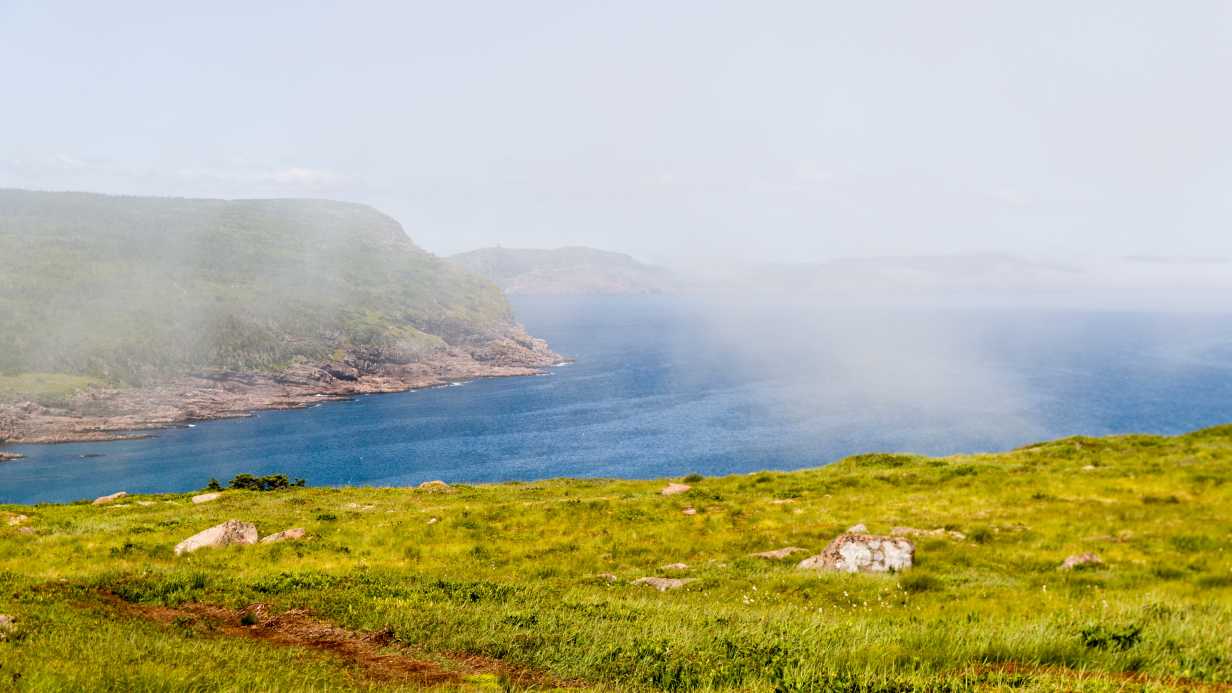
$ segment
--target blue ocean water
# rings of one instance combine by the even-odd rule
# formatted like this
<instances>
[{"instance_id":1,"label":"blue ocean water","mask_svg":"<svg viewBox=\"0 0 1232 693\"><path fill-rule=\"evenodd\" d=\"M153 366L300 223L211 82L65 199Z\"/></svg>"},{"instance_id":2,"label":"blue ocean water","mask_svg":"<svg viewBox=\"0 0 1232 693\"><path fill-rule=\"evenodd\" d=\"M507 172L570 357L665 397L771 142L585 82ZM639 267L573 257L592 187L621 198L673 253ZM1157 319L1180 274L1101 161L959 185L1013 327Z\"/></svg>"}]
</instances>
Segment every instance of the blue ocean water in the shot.
<instances>
[{"instance_id":1,"label":"blue ocean water","mask_svg":"<svg viewBox=\"0 0 1232 693\"><path fill-rule=\"evenodd\" d=\"M150 440L10 448L28 459L0 465L0 502L67 501L115 492L185 491L241 473L286 473L317 485L408 485L431 479L461 482L524 480L563 476L650 477L697 472L708 475L817 466L860 451L909 451L938 454L1001 449L1065 435L1132 432L1177 433L1232 420L1232 319L1224 315L1107 313L976 309L818 310L801 301L646 298L518 299L514 308L528 329L577 361L539 377L483 380L446 388L378 396L157 432Z\"/></svg>"}]
</instances>

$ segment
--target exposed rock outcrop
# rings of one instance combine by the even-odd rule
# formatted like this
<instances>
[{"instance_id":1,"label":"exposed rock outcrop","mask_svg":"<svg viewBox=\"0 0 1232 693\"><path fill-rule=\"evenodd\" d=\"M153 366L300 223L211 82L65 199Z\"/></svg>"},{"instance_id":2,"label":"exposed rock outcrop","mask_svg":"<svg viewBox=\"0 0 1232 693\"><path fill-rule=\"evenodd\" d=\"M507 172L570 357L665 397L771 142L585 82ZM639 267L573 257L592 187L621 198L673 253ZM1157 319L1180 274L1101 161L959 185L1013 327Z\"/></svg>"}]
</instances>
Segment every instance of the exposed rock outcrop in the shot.
<instances>
[{"instance_id":1,"label":"exposed rock outcrop","mask_svg":"<svg viewBox=\"0 0 1232 693\"><path fill-rule=\"evenodd\" d=\"M235 520L229 520L221 524L210 528L188 538L176 545L173 553L180 555L204 548L221 547L236 544L245 545L257 543L259 535L254 524Z\"/></svg>"},{"instance_id":2,"label":"exposed rock outcrop","mask_svg":"<svg viewBox=\"0 0 1232 693\"><path fill-rule=\"evenodd\" d=\"M903 538L852 533L846 533L836 538L818 555L807 558L798 564L798 568L854 573L858 572L877 573L906 570L913 566L915 547L911 541Z\"/></svg>"},{"instance_id":3,"label":"exposed rock outcrop","mask_svg":"<svg viewBox=\"0 0 1232 693\"><path fill-rule=\"evenodd\" d=\"M447 491L451 488L447 483L440 480L424 481L418 485L416 489L423 491Z\"/></svg>"},{"instance_id":4,"label":"exposed rock outcrop","mask_svg":"<svg viewBox=\"0 0 1232 693\"><path fill-rule=\"evenodd\" d=\"M196 495L191 498L191 502L194 504L202 504L216 500L222 497L222 492L210 492L207 493Z\"/></svg>"},{"instance_id":5,"label":"exposed rock outcrop","mask_svg":"<svg viewBox=\"0 0 1232 693\"><path fill-rule=\"evenodd\" d=\"M687 492L691 490L691 486L687 484L673 482L669 484L660 491L660 495L667 496L674 495Z\"/></svg>"},{"instance_id":6,"label":"exposed rock outcrop","mask_svg":"<svg viewBox=\"0 0 1232 693\"><path fill-rule=\"evenodd\" d=\"M1096 554L1089 552L1068 556L1063 562L1059 569L1064 570L1070 570L1102 567L1104 564L1103 560Z\"/></svg>"},{"instance_id":7,"label":"exposed rock outcrop","mask_svg":"<svg viewBox=\"0 0 1232 693\"><path fill-rule=\"evenodd\" d=\"M652 587L661 592L680 588L694 580L690 578L643 577L632 581L632 585L640 585Z\"/></svg>"},{"instance_id":8,"label":"exposed rock outcrop","mask_svg":"<svg viewBox=\"0 0 1232 693\"><path fill-rule=\"evenodd\" d=\"M273 543L290 540L298 540L303 539L306 535L305 529L301 528L290 528L265 537L260 539L260 543Z\"/></svg>"},{"instance_id":9,"label":"exposed rock outcrop","mask_svg":"<svg viewBox=\"0 0 1232 693\"><path fill-rule=\"evenodd\" d=\"M129 495L124 491L114 493L96 498L92 503L93 505L97 506L110 504Z\"/></svg>"}]
</instances>

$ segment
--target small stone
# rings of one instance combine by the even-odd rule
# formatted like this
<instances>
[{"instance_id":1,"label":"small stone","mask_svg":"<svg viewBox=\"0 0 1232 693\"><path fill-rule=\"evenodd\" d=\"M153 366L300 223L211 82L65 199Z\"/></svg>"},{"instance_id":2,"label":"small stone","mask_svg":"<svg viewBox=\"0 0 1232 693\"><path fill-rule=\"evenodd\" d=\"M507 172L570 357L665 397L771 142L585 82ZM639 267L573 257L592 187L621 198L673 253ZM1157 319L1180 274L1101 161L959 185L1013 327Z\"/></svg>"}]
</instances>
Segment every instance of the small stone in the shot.
<instances>
[{"instance_id":1,"label":"small stone","mask_svg":"<svg viewBox=\"0 0 1232 693\"><path fill-rule=\"evenodd\" d=\"M244 545L257 543L259 535L254 524L235 520L229 520L224 523L203 531L179 543L174 550L174 554L179 555L209 547L221 547L236 544Z\"/></svg>"},{"instance_id":2,"label":"small stone","mask_svg":"<svg viewBox=\"0 0 1232 693\"><path fill-rule=\"evenodd\" d=\"M9 635L15 631L16 627L16 619L12 616L5 614L0 614L0 640L5 640Z\"/></svg>"},{"instance_id":3,"label":"small stone","mask_svg":"<svg viewBox=\"0 0 1232 693\"><path fill-rule=\"evenodd\" d=\"M440 480L432 480L420 483L417 488L424 491L445 491L450 489L448 484Z\"/></svg>"},{"instance_id":4,"label":"small stone","mask_svg":"<svg viewBox=\"0 0 1232 693\"><path fill-rule=\"evenodd\" d=\"M891 531L891 535L900 537L911 536L938 537L946 537L960 542L966 538L965 534L957 531L940 528L929 530L907 527L894 527Z\"/></svg>"},{"instance_id":5,"label":"small stone","mask_svg":"<svg viewBox=\"0 0 1232 693\"><path fill-rule=\"evenodd\" d=\"M618 577L613 573L608 572L604 572L596 575L595 577L606 582L611 583L618 581Z\"/></svg>"},{"instance_id":6,"label":"small stone","mask_svg":"<svg viewBox=\"0 0 1232 693\"><path fill-rule=\"evenodd\" d=\"M770 560L777 560L789 557L793 554L807 550L801 547L790 546L779 549L761 552L751 554L751 556Z\"/></svg>"},{"instance_id":7,"label":"small stone","mask_svg":"<svg viewBox=\"0 0 1232 693\"><path fill-rule=\"evenodd\" d=\"M632 581L632 585L643 585L652 587L661 592L677 589L693 581L693 579L683 578L649 577L643 577Z\"/></svg>"},{"instance_id":8,"label":"small stone","mask_svg":"<svg viewBox=\"0 0 1232 693\"><path fill-rule=\"evenodd\" d=\"M191 502L195 504L200 504L210 502L218 499L222 497L222 492L210 492L193 496L192 495Z\"/></svg>"},{"instance_id":9,"label":"small stone","mask_svg":"<svg viewBox=\"0 0 1232 693\"><path fill-rule=\"evenodd\" d=\"M682 562L677 562L661 566L661 570L676 571L684 571L689 569L688 565Z\"/></svg>"},{"instance_id":10,"label":"small stone","mask_svg":"<svg viewBox=\"0 0 1232 693\"><path fill-rule=\"evenodd\" d=\"M1097 555L1090 552L1068 556L1061 565L1059 569L1064 570L1072 570L1086 568L1094 568L1103 566L1105 562Z\"/></svg>"},{"instance_id":11,"label":"small stone","mask_svg":"<svg viewBox=\"0 0 1232 693\"><path fill-rule=\"evenodd\" d=\"M437 524L435 523L439 522L439 518L435 517L432 517L428 519L427 524L430 525Z\"/></svg>"},{"instance_id":12,"label":"small stone","mask_svg":"<svg viewBox=\"0 0 1232 693\"><path fill-rule=\"evenodd\" d=\"M660 491L660 495L667 496L674 495L687 492L691 490L691 486L687 484L673 482L669 484Z\"/></svg>"},{"instance_id":13,"label":"small stone","mask_svg":"<svg viewBox=\"0 0 1232 693\"><path fill-rule=\"evenodd\" d=\"M153 501L137 501L137 505L143 507L147 507L152 506L157 504Z\"/></svg>"},{"instance_id":14,"label":"small stone","mask_svg":"<svg viewBox=\"0 0 1232 693\"><path fill-rule=\"evenodd\" d=\"M31 520L28 516L21 514L13 515L8 518L7 523L10 526L19 526L27 523Z\"/></svg>"},{"instance_id":15,"label":"small stone","mask_svg":"<svg viewBox=\"0 0 1232 693\"><path fill-rule=\"evenodd\" d=\"M864 523L859 523L850 527L846 531L849 533L867 533L868 529Z\"/></svg>"},{"instance_id":16,"label":"small stone","mask_svg":"<svg viewBox=\"0 0 1232 693\"><path fill-rule=\"evenodd\" d=\"M805 559L798 564L798 569L826 570L853 573L859 572L878 573L909 569L913 565L915 546L911 541L903 538L851 533L841 535L831 542L820 554Z\"/></svg>"},{"instance_id":17,"label":"small stone","mask_svg":"<svg viewBox=\"0 0 1232 693\"><path fill-rule=\"evenodd\" d=\"M1093 471L1097 469L1096 465L1092 465L1088 464L1089 465L1084 465L1081 469L1084 471Z\"/></svg>"},{"instance_id":18,"label":"small stone","mask_svg":"<svg viewBox=\"0 0 1232 693\"><path fill-rule=\"evenodd\" d=\"M682 510L683 514L687 516L693 516L698 513L697 509L693 507L687 507Z\"/></svg>"},{"instance_id":19,"label":"small stone","mask_svg":"<svg viewBox=\"0 0 1232 693\"><path fill-rule=\"evenodd\" d=\"M109 504L128 495L126 491L122 491L99 497L94 500L92 504L97 506Z\"/></svg>"},{"instance_id":20,"label":"small stone","mask_svg":"<svg viewBox=\"0 0 1232 693\"><path fill-rule=\"evenodd\" d=\"M260 540L260 543L271 543L289 540L296 540L303 539L307 532L302 528L290 528L265 537Z\"/></svg>"},{"instance_id":21,"label":"small stone","mask_svg":"<svg viewBox=\"0 0 1232 693\"><path fill-rule=\"evenodd\" d=\"M25 535L32 535L36 532L32 527L26 526L22 526L17 529L18 533Z\"/></svg>"}]
</instances>

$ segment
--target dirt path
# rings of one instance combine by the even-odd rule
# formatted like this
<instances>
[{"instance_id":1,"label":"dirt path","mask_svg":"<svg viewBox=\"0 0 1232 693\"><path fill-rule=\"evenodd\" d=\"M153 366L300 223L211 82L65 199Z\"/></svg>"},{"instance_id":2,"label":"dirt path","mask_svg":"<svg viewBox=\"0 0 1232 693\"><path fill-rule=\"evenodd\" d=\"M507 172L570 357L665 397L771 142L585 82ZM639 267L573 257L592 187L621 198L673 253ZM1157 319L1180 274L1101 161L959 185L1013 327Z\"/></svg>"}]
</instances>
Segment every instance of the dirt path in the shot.
<instances>
[{"instance_id":1,"label":"dirt path","mask_svg":"<svg viewBox=\"0 0 1232 693\"><path fill-rule=\"evenodd\" d=\"M545 673L514 666L492 658L454 653L432 653L437 661L426 659L411 648L396 643L390 631L364 632L345 629L313 616L308 611L295 609L273 614L267 605L258 603L239 610L203 603L189 603L174 607L128 603L113 594L103 594L104 603L123 614L165 624L187 627L208 635L249 638L284 646L306 648L333 656L356 668L364 678L378 682L409 684L426 687L464 683L466 676L489 674L499 677L504 684L521 689L553 689L578 687L580 683L559 680ZM441 666L441 659L449 663L448 668Z\"/></svg>"}]
</instances>

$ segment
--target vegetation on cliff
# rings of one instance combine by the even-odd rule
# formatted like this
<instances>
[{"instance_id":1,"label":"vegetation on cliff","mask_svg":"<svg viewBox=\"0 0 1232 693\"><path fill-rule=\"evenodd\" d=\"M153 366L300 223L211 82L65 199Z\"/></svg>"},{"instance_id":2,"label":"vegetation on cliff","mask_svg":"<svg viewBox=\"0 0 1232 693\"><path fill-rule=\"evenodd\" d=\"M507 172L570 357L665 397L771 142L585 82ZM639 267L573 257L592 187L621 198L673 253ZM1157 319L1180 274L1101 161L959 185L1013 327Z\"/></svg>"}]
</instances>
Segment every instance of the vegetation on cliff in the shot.
<instances>
[{"instance_id":1,"label":"vegetation on cliff","mask_svg":"<svg viewBox=\"0 0 1232 693\"><path fill-rule=\"evenodd\" d=\"M74 375L122 385L140 385L202 369L273 372L300 358L326 360L343 353L361 353L379 359L410 360L442 346L475 343L507 333L514 326L510 309L497 287L417 248L394 220L366 206L318 200L222 200L121 197L90 194L0 190L0 359L0 394L57 398Z\"/></svg>"},{"instance_id":2,"label":"vegetation on cliff","mask_svg":"<svg viewBox=\"0 0 1232 693\"><path fill-rule=\"evenodd\" d=\"M265 492L227 490L218 500L194 505L185 494L127 497L108 505L0 506L0 611L14 622L0 637L0 685L32 690L320 690L569 685L585 689L806 691L1215 689L1232 676L1232 426L1176 437L1070 438L1001 454L931 458L909 455L863 455L815 470L685 480L691 489L665 497L663 481L570 480L412 489L296 488ZM857 522L882 535L899 525L946 532L916 537L916 566L899 574L853 575L800 570L795 565ZM177 542L229 519L255 523L262 537L293 527L307 530L302 540L172 553ZM631 582L646 575L694 579L665 593ZM1103 562L1072 570L1059 569L1067 557L1091 552ZM808 551L769 560L750 555L791 545Z\"/></svg>"}]
</instances>

